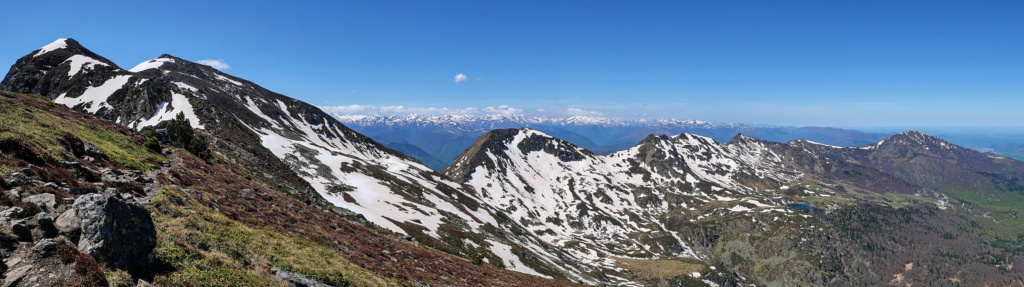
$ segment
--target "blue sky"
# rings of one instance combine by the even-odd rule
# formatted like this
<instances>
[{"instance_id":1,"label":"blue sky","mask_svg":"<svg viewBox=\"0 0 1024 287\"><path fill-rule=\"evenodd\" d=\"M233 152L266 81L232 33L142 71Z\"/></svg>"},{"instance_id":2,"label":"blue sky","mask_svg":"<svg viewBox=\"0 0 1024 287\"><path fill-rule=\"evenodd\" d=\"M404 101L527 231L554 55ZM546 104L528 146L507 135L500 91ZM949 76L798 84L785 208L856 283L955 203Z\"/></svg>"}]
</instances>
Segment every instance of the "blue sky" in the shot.
<instances>
[{"instance_id":1,"label":"blue sky","mask_svg":"<svg viewBox=\"0 0 1024 287\"><path fill-rule=\"evenodd\" d=\"M410 111L430 107L483 112L484 108L505 105L528 114L599 114L612 117L657 117L781 125L859 127L1024 127L1024 2L1020 1L684 1L288 1L299 3L247 1L170 2L164 1L4 1L0 21L0 66L9 67L16 59L60 37L71 37L125 68L166 53L190 60L219 59L231 66L226 71L277 92L322 106L368 107L401 106ZM465 74L465 81L455 83L457 74Z\"/></svg>"}]
</instances>

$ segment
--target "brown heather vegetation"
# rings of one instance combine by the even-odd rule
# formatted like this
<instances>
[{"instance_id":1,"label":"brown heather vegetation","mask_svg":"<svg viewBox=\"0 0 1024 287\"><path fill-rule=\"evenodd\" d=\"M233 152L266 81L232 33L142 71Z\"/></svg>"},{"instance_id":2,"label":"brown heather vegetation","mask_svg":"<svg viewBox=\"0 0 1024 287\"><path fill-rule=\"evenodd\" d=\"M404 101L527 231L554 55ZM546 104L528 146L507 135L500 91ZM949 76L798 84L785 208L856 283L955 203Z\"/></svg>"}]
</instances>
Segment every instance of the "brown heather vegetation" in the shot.
<instances>
[{"instance_id":1,"label":"brown heather vegetation","mask_svg":"<svg viewBox=\"0 0 1024 287\"><path fill-rule=\"evenodd\" d=\"M68 244L63 244L57 247L57 253L61 261L66 264L74 264L74 278L64 278L69 286L96 287L104 287L109 285L102 269L93 257L80 252L76 247Z\"/></svg>"}]
</instances>

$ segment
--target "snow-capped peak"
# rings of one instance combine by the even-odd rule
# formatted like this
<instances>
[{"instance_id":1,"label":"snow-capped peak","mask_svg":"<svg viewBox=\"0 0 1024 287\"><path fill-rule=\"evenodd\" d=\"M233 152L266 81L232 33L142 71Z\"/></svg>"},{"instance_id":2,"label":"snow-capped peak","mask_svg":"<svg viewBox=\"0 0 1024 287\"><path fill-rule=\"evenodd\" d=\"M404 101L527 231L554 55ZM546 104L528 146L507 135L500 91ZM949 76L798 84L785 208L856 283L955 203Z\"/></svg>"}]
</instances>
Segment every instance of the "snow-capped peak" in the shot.
<instances>
[{"instance_id":1,"label":"snow-capped peak","mask_svg":"<svg viewBox=\"0 0 1024 287\"><path fill-rule=\"evenodd\" d=\"M172 63L176 61L173 58L162 57L147 61L146 61L137 65L128 71L135 73L151 69L159 68L161 66L166 63Z\"/></svg>"},{"instance_id":2,"label":"snow-capped peak","mask_svg":"<svg viewBox=\"0 0 1024 287\"><path fill-rule=\"evenodd\" d=\"M53 51L67 48L68 46L67 42L68 38L60 38L53 42L42 47L39 51L34 54L34 57L37 57Z\"/></svg>"}]
</instances>

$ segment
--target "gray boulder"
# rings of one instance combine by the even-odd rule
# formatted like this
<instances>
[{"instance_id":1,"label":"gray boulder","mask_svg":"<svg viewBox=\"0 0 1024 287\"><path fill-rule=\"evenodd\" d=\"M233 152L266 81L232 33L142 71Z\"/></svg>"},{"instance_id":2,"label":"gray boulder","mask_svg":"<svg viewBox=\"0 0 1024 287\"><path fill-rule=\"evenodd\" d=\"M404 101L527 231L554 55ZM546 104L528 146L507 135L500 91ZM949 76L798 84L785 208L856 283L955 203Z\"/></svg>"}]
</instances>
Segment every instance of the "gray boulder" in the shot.
<instances>
[{"instance_id":1,"label":"gray boulder","mask_svg":"<svg viewBox=\"0 0 1024 287\"><path fill-rule=\"evenodd\" d=\"M81 231L81 219L77 215L74 208L70 208L60 215L56 220L54 224L58 231L72 242L77 242Z\"/></svg>"},{"instance_id":2,"label":"gray boulder","mask_svg":"<svg viewBox=\"0 0 1024 287\"><path fill-rule=\"evenodd\" d=\"M41 226L52 225L53 225L53 218L46 212L41 212L36 215L37 224Z\"/></svg>"},{"instance_id":3,"label":"gray boulder","mask_svg":"<svg viewBox=\"0 0 1024 287\"><path fill-rule=\"evenodd\" d=\"M95 145L85 141L82 142L82 147L84 150L84 154L95 159L105 159L106 157L104 153Z\"/></svg>"},{"instance_id":4,"label":"gray boulder","mask_svg":"<svg viewBox=\"0 0 1024 287\"><path fill-rule=\"evenodd\" d=\"M20 218L22 213L23 213L23 209L19 207L11 207L3 211L0 211L0 217L10 219L16 219Z\"/></svg>"},{"instance_id":5,"label":"gray boulder","mask_svg":"<svg viewBox=\"0 0 1024 287\"><path fill-rule=\"evenodd\" d=\"M117 268L128 270L149 264L153 256L152 252L156 244L156 230L149 213L144 207L136 203L128 203L115 197L104 196L99 194L88 194L77 199L73 205L74 212L80 220L81 235L77 246L80 251L91 255L99 261L108 263Z\"/></svg>"},{"instance_id":6,"label":"gray boulder","mask_svg":"<svg viewBox=\"0 0 1024 287\"><path fill-rule=\"evenodd\" d=\"M35 195L23 198L22 201L27 202L31 202L36 204L44 210L48 211L52 211L56 205L56 198L54 194L44 193Z\"/></svg>"},{"instance_id":7,"label":"gray boulder","mask_svg":"<svg viewBox=\"0 0 1024 287\"><path fill-rule=\"evenodd\" d=\"M300 273L287 271L280 269L276 268L272 268L272 269L277 277L287 282L290 287L331 287L331 285L324 284L309 278Z\"/></svg>"},{"instance_id":8,"label":"gray boulder","mask_svg":"<svg viewBox=\"0 0 1024 287\"><path fill-rule=\"evenodd\" d=\"M55 227L53 218L46 212L40 212L36 217L36 231L33 235L33 237L50 238L57 236L59 234L59 230Z\"/></svg>"},{"instance_id":9,"label":"gray boulder","mask_svg":"<svg viewBox=\"0 0 1024 287\"><path fill-rule=\"evenodd\" d=\"M10 222L11 228L11 233L16 236L19 241L29 242L33 241L33 236L32 231L35 227L29 219L18 219Z\"/></svg>"},{"instance_id":10,"label":"gray boulder","mask_svg":"<svg viewBox=\"0 0 1024 287\"><path fill-rule=\"evenodd\" d=\"M55 251L59 244L53 240L47 239L39 242L34 246L32 250L37 253L39 253L44 256L47 256L54 251Z\"/></svg>"}]
</instances>

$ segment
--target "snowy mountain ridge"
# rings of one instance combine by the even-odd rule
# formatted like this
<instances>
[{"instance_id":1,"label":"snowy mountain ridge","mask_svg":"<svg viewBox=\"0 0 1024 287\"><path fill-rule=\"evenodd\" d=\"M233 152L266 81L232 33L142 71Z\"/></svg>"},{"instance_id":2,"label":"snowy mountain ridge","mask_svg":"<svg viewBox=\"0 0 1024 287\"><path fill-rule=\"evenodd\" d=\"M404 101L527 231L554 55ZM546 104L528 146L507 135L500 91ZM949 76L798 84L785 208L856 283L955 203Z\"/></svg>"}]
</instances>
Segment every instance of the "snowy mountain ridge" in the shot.
<instances>
[{"instance_id":1,"label":"snowy mountain ridge","mask_svg":"<svg viewBox=\"0 0 1024 287\"><path fill-rule=\"evenodd\" d=\"M400 131L424 131L416 128L431 125L454 127L440 130L470 140L441 173L352 129L320 108L276 93L213 68L166 54L126 70L86 49L72 39L62 39L19 59L0 85L1 90L42 95L53 101L137 129L156 126L182 112L210 143L213 151L248 168L253 178L313 205L374 228L386 229L434 249L524 273L594 284L638 285L661 281L644 276L642 264L694 267L693 272L672 277L707 283L734 284L752 282L741 274L760 274L766 282L823 283L846 275L834 263L861 258L846 258L830 238L854 233L822 233L823 228L832 228L822 209L810 206L813 199L827 208L860 209L856 204L912 203L955 210L953 190L1018 191L1024 184L1024 163L988 156L913 130L868 143L863 137L837 146L815 139L775 142L735 133L748 130L755 133L785 133L791 130L683 121L653 123L646 129L616 125L616 120L595 117L531 118L520 115L372 117L350 119ZM614 152L598 153L575 143L611 130L622 131L621 138L645 134ZM716 133L714 137L685 132L668 136L668 124ZM551 132L530 128L494 128L507 124L532 123L555 128ZM848 138L850 131L811 128L814 132ZM797 272L780 279L770 274L783 266ZM481 133L459 131L464 124ZM715 140L726 134L728 141Z\"/></svg>"},{"instance_id":2,"label":"snowy mountain ridge","mask_svg":"<svg viewBox=\"0 0 1024 287\"><path fill-rule=\"evenodd\" d=\"M18 60L0 85L5 90L43 95L58 103L137 129L157 125L183 112L194 128L202 129L217 151L227 153L253 167L253 174L260 175L265 181L285 186L312 204L321 204L344 215L358 216L378 227L408 235L425 244L463 257L482 256L485 262L522 272L543 276L557 275L587 282L599 282L579 269L584 267L577 262L565 261L561 252L535 237L517 235L507 231L520 228L516 222L501 220L501 215L462 186L429 169L414 159L390 149L348 128L316 107L264 89L253 83L234 77L216 69L165 54L125 70L86 49L73 39L61 39ZM545 269L548 274L537 273L536 269Z\"/></svg>"},{"instance_id":3,"label":"snowy mountain ridge","mask_svg":"<svg viewBox=\"0 0 1024 287\"><path fill-rule=\"evenodd\" d=\"M564 141L531 129L508 129L488 132L443 172L454 178L464 180L488 201L546 241L558 244L588 264L614 269L615 261L607 257L596 257L594 251L621 257L660 258L665 257L704 258L702 253L696 252L679 233L665 227L665 217L684 211L697 211L699 206L716 201L736 201L764 208L758 212L774 212L783 216L795 214L792 210L778 207L783 201L736 180L741 175L758 178L777 189L799 177L801 173L783 169L780 159L763 145L720 144L709 138L688 134L673 136L651 136L638 146L606 156L598 155ZM724 212L745 212L752 209L739 205L720 210Z\"/></svg>"}]
</instances>

